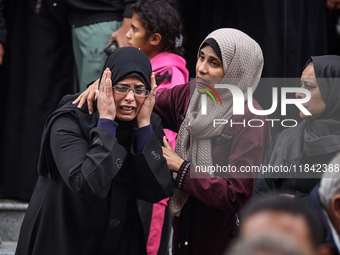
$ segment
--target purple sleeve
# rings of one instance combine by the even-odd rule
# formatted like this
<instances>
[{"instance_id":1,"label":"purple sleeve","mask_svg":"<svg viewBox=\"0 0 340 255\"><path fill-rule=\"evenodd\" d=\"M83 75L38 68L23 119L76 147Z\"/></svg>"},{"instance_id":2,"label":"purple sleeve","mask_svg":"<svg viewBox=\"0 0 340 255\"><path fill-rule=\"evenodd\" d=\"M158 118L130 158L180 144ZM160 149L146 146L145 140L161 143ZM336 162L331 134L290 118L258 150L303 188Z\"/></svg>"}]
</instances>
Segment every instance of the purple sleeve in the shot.
<instances>
[{"instance_id":1,"label":"purple sleeve","mask_svg":"<svg viewBox=\"0 0 340 255\"><path fill-rule=\"evenodd\" d=\"M107 129L115 138L116 135L116 129L118 126L118 125L115 121L108 119L104 118L100 118L98 122L97 126L100 127Z\"/></svg>"},{"instance_id":2,"label":"purple sleeve","mask_svg":"<svg viewBox=\"0 0 340 255\"><path fill-rule=\"evenodd\" d=\"M134 129L135 139L135 152L137 153L141 153L146 143L151 136L153 131L151 124L148 125L140 128L136 128Z\"/></svg>"},{"instance_id":3,"label":"purple sleeve","mask_svg":"<svg viewBox=\"0 0 340 255\"><path fill-rule=\"evenodd\" d=\"M162 120L163 127L171 130L178 133L179 127L179 122L183 120L190 102L190 83L186 83L188 84L178 85L173 87L169 89L165 89L160 91L156 93L156 102L157 102L154 106L154 112L160 116ZM191 90L194 91L194 89Z\"/></svg>"}]
</instances>

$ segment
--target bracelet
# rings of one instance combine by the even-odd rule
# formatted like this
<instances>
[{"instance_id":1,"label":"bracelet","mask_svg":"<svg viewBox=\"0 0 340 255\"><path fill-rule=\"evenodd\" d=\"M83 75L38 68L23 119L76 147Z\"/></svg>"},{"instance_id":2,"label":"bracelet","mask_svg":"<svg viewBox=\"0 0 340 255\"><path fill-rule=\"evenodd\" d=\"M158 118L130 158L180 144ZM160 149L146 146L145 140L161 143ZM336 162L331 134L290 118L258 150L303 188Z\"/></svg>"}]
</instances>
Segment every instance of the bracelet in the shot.
<instances>
[{"instance_id":1,"label":"bracelet","mask_svg":"<svg viewBox=\"0 0 340 255\"><path fill-rule=\"evenodd\" d=\"M183 185L187 175L188 175L188 168L189 170L191 165L188 161L184 161L181 165L179 171L177 172L177 176L175 182L175 186L179 189L181 189Z\"/></svg>"}]
</instances>

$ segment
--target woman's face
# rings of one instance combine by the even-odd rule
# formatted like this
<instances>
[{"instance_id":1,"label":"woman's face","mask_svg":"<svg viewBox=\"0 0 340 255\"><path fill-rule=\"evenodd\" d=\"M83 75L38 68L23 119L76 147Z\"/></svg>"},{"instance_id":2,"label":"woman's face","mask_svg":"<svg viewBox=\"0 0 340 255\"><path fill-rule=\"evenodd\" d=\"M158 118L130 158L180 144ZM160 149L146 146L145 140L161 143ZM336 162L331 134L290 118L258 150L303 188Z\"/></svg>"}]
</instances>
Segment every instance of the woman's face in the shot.
<instances>
[{"instance_id":1,"label":"woman's face","mask_svg":"<svg viewBox=\"0 0 340 255\"><path fill-rule=\"evenodd\" d=\"M306 115L302 113L302 111L299 112L299 116L303 119L312 120L318 118L324 111L326 107L325 101L322 97L316 78L314 69L313 64L309 64L304 70L301 77L301 88L308 89L311 95L311 96L310 100L306 103L302 104L312 115ZM296 93L296 98L304 98L306 94L300 93Z\"/></svg>"},{"instance_id":2,"label":"woman's face","mask_svg":"<svg viewBox=\"0 0 340 255\"><path fill-rule=\"evenodd\" d=\"M196 77L197 81L200 81L204 83L208 83L211 87L215 85L217 80L223 78L224 74L223 66L222 62L217 55L213 49L209 45L205 45L199 52L199 54L198 59L196 65ZM197 91L201 93L204 92L200 89ZM196 87L199 87L199 83L198 86Z\"/></svg>"},{"instance_id":3,"label":"woman's face","mask_svg":"<svg viewBox=\"0 0 340 255\"><path fill-rule=\"evenodd\" d=\"M116 109L116 116L119 120L126 121L130 121L136 118L143 103L146 97L136 96L132 90L125 94L118 93L113 90L113 95L115 103ZM146 87L138 77L134 76L122 80L112 85L123 85L128 87L132 89L140 88L141 89L147 89Z\"/></svg>"},{"instance_id":4,"label":"woman's face","mask_svg":"<svg viewBox=\"0 0 340 255\"><path fill-rule=\"evenodd\" d=\"M152 48L150 43L151 37L147 38L146 35L146 31L142 25L137 14L134 13L131 20L131 26L129 30L126 35L126 36L128 40L128 45L136 48L140 48L147 56L149 56Z\"/></svg>"}]
</instances>

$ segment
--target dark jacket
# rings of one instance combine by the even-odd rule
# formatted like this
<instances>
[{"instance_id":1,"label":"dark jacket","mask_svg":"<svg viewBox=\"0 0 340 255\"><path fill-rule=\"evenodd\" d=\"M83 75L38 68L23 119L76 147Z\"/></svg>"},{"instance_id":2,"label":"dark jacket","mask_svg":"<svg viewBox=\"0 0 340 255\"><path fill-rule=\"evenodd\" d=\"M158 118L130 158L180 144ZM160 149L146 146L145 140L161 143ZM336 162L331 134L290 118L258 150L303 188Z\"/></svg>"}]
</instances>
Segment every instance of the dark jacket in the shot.
<instances>
[{"instance_id":1,"label":"dark jacket","mask_svg":"<svg viewBox=\"0 0 340 255\"><path fill-rule=\"evenodd\" d=\"M211 178L207 173L207 178L190 178L190 169L181 189L191 196L181 211L180 217L173 217L173 254L207 254L212 255L223 254L227 246L235 235L236 223L236 215L247 203L252 195L256 173L250 173L247 178L242 178L237 174L221 174L216 178ZM227 124L220 135L212 138L212 148L213 164L221 166L235 166L238 172L242 166L260 166L271 140L270 129L265 116L256 116L251 113L245 103L245 115L232 117L233 122L247 122L251 119L262 119L265 124L261 127L251 128L247 125L235 125L231 127ZM189 83L157 93L155 110L162 118L164 127L178 131L188 108L190 97ZM254 106L257 110L261 108L254 99Z\"/></svg>"},{"instance_id":2,"label":"dark jacket","mask_svg":"<svg viewBox=\"0 0 340 255\"><path fill-rule=\"evenodd\" d=\"M153 133L146 143L142 153L134 153L134 143L133 132L123 141L118 141L120 136L131 127L118 130L115 138L106 128L97 127L98 117L98 111L89 116L85 105L83 109L79 109L70 103L75 97L66 97L66 103L49 117L43 133L41 152L38 169L39 177L21 229L16 254L44 254L69 255L80 254L84 255L103 254L146 254L144 235L136 204L137 197L152 202L156 202L171 195L173 191L173 182L165 160L162 156L162 150L159 142L163 135L162 127L159 117L153 114L151 118Z\"/></svg>"},{"instance_id":3,"label":"dark jacket","mask_svg":"<svg viewBox=\"0 0 340 255\"><path fill-rule=\"evenodd\" d=\"M340 253L340 252L335 244L333 236L329 225L325 215L323 212L323 207L320 201L318 194L318 190L320 186L319 182L313 189L307 197L306 195L306 201L312 205L316 210L319 215L326 230L326 234L324 237L324 242L328 244L332 247L334 254L335 255L339 255Z\"/></svg>"},{"instance_id":4,"label":"dark jacket","mask_svg":"<svg viewBox=\"0 0 340 255\"><path fill-rule=\"evenodd\" d=\"M335 153L322 154L311 157L303 156L298 163L295 168L297 172L296 174L298 178L268 178L264 175L259 175L256 181L254 191L253 199L271 193L284 193L293 195L299 197L303 197L309 193L310 193L313 188L319 183L322 171L319 172L315 171L304 172L304 168L308 169L312 169L313 165L317 166L321 166L330 162L338 152L333 152ZM276 142L281 133L278 133L273 140L271 145L266 154L262 165L268 165L272 154L276 144ZM301 178L305 176L308 178ZM315 167L316 170L319 167ZM302 173L299 173L301 169Z\"/></svg>"}]
</instances>

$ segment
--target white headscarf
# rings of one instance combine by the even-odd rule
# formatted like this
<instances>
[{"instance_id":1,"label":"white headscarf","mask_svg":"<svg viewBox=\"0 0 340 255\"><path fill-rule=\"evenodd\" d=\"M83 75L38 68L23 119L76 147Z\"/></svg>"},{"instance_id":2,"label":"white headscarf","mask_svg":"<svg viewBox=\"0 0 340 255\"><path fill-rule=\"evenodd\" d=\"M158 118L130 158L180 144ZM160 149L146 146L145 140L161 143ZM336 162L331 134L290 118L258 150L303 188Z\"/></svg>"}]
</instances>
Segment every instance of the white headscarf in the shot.
<instances>
[{"instance_id":1,"label":"white headscarf","mask_svg":"<svg viewBox=\"0 0 340 255\"><path fill-rule=\"evenodd\" d=\"M219 95L224 105L215 106L213 100L207 100L207 108L210 114L202 115L201 110L201 94L195 90L192 97L184 120L180 128L177 139L175 151L182 158L190 162L194 165L205 166L213 166L211 138L220 135L224 128L223 125L212 126L214 119L222 119L229 120L232 116L232 111L233 101L231 92L226 89L221 89ZM247 88L251 86L254 91L259 81L262 72L263 64L263 55L260 47L257 42L244 33L238 30L229 28L222 28L214 31L208 35L199 47L200 50L206 40L210 38L214 39L218 45L221 53L224 72L224 77L220 80L219 84L231 84L236 86L243 92L245 101L247 100ZM170 208L173 214L178 216L182 208L190 195L176 189L174 194L170 199Z\"/></svg>"}]
</instances>

